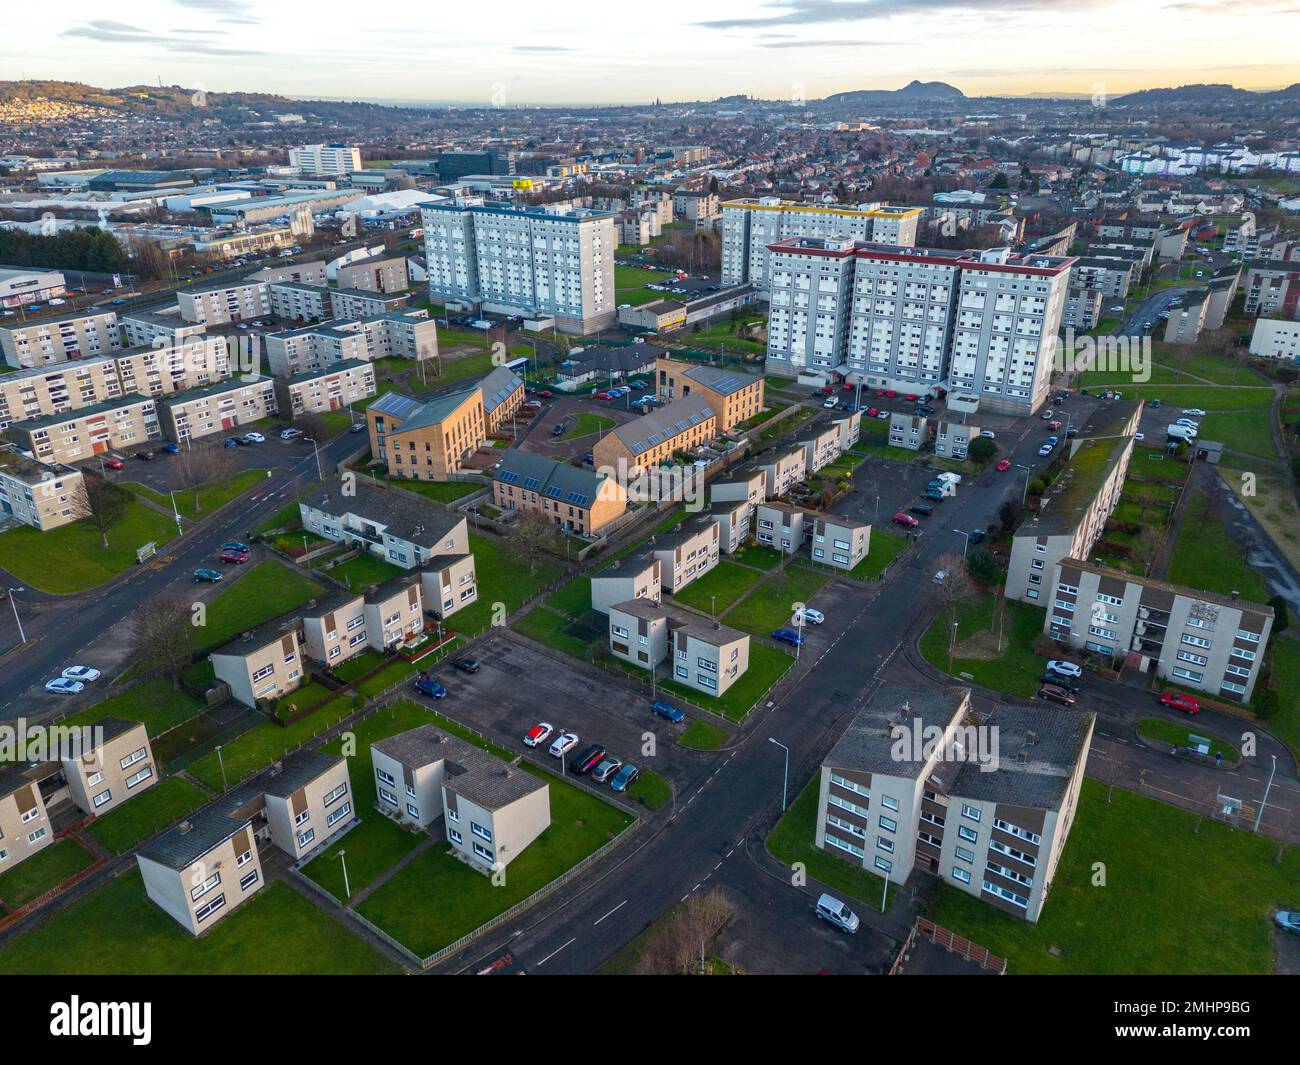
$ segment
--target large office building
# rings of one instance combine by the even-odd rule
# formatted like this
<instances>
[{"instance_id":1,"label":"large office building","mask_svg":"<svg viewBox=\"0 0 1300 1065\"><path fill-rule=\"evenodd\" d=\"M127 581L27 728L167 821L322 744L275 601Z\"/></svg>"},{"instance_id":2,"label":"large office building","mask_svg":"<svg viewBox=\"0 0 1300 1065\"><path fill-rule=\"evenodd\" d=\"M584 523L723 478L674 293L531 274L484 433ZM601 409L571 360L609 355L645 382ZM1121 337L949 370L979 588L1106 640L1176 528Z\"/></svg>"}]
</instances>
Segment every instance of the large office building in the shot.
<instances>
[{"instance_id":1,"label":"large office building","mask_svg":"<svg viewBox=\"0 0 1300 1065\"><path fill-rule=\"evenodd\" d=\"M289 164L305 175L316 177L341 177L363 169L359 148L340 144L315 144L289 149Z\"/></svg>"},{"instance_id":2,"label":"large office building","mask_svg":"<svg viewBox=\"0 0 1300 1065\"><path fill-rule=\"evenodd\" d=\"M612 213L578 208L516 206L491 200L424 204L422 210L429 291L432 299L498 313L523 315L532 319L553 318L559 330L584 335L613 324L617 314L613 258L619 241Z\"/></svg>"},{"instance_id":3,"label":"large office building","mask_svg":"<svg viewBox=\"0 0 1300 1065\"><path fill-rule=\"evenodd\" d=\"M977 399L984 409L1007 414L1032 413L1047 399L1056 348L1056 336L1066 304L1072 259L1046 256L1014 257L1007 248L970 251L907 249L840 238L795 237L771 245L769 338L766 365L768 373L861 383L869 387L921 393L939 387Z\"/></svg>"},{"instance_id":4,"label":"large office building","mask_svg":"<svg viewBox=\"0 0 1300 1065\"><path fill-rule=\"evenodd\" d=\"M899 207L870 203L851 207L829 204L808 204L784 200L774 196L728 200L722 204L722 285L729 286L750 283L760 295L767 295L769 290L771 245L790 238L807 237L869 242L908 247L915 245L918 224L924 210L916 207Z\"/></svg>"}]
</instances>

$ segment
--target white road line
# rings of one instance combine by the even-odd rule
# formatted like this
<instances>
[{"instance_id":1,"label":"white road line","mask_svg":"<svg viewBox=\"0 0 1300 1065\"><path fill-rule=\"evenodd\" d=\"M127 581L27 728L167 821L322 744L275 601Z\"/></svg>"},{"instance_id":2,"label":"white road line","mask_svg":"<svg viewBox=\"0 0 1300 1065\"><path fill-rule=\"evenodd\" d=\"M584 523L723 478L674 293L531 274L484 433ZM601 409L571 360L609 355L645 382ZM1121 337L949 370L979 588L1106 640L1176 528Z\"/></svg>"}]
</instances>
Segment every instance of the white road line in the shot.
<instances>
[{"instance_id":1,"label":"white road line","mask_svg":"<svg viewBox=\"0 0 1300 1065\"><path fill-rule=\"evenodd\" d=\"M538 967L543 965L574 942L576 941L576 937L572 938L555 951L537 963Z\"/></svg>"},{"instance_id":2,"label":"white road line","mask_svg":"<svg viewBox=\"0 0 1300 1065\"><path fill-rule=\"evenodd\" d=\"M598 925L626 904L628 900L624 900L611 910L600 918L593 922L593 926Z\"/></svg>"}]
</instances>

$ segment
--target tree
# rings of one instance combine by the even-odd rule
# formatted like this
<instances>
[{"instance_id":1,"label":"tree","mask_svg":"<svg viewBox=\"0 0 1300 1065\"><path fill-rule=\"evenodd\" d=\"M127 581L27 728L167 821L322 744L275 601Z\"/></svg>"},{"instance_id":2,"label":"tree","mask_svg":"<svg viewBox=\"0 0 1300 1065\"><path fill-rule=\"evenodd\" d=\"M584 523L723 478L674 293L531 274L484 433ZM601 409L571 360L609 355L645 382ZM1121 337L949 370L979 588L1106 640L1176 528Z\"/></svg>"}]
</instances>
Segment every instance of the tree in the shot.
<instances>
[{"instance_id":1,"label":"tree","mask_svg":"<svg viewBox=\"0 0 1300 1065\"><path fill-rule=\"evenodd\" d=\"M636 968L639 975L703 975L709 972L709 959L715 941L732 916L731 906L723 893L715 888L707 892L692 894L688 900L677 907L647 935L645 946Z\"/></svg>"},{"instance_id":2,"label":"tree","mask_svg":"<svg viewBox=\"0 0 1300 1065\"><path fill-rule=\"evenodd\" d=\"M1269 599L1268 603L1274 610L1275 614L1271 634L1275 636L1285 631L1289 626L1289 607L1286 599L1280 595L1275 595Z\"/></svg>"},{"instance_id":3,"label":"tree","mask_svg":"<svg viewBox=\"0 0 1300 1065\"><path fill-rule=\"evenodd\" d=\"M78 517L86 520L100 533L105 549L109 546L108 530L120 520L132 498L129 492L96 475L86 473L83 477L84 492L73 508Z\"/></svg>"},{"instance_id":4,"label":"tree","mask_svg":"<svg viewBox=\"0 0 1300 1065\"><path fill-rule=\"evenodd\" d=\"M948 616L949 623L956 620L956 613L959 606L974 597L975 589L967 571L965 558L957 554L946 554L939 557L936 563L936 573L944 573L943 579L936 582L939 588L944 611Z\"/></svg>"},{"instance_id":5,"label":"tree","mask_svg":"<svg viewBox=\"0 0 1300 1065\"><path fill-rule=\"evenodd\" d=\"M969 573L974 579L986 584L991 584L996 580L1000 572L999 567L992 553L986 547L980 546L969 552L966 561L966 567Z\"/></svg>"},{"instance_id":6,"label":"tree","mask_svg":"<svg viewBox=\"0 0 1300 1065\"><path fill-rule=\"evenodd\" d=\"M129 634L129 657L145 676L167 676L174 689L179 687L180 677L191 661L193 653L191 614L192 605L187 597L173 593L165 593L147 601L131 615Z\"/></svg>"},{"instance_id":7,"label":"tree","mask_svg":"<svg viewBox=\"0 0 1300 1065\"><path fill-rule=\"evenodd\" d=\"M557 528L547 517L536 511L528 511L521 514L508 533L506 538L512 552L528 562L530 574L535 572L538 563L548 551L554 551L558 546L560 538Z\"/></svg>"},{"instance_id":8,"label":"tree","mask_svg":"<svg viewBox=\"0 0 1300 1065\"><path fill-rule=\"evenodd\" d=\"M236 461L230 450L216 443L189 446L183 447L172 461L181 487L192 491L195 512L201 509L200 490L203 486L226 479L234 473Z\"/></svg>"},{"instance_id":9,"label":"tree","mask_svg":"<svg viewBox=\"0 0 1300 1065\"><path fill-rule=\"evenodd\" d=\"M1132 557L1143 565L1145 573L1149 574L1162 549L1165 539L1163 530L1144 525L1137 535L1132 544L1131 553Z\"/></svg>"},{"instance_id":10,"label":"tree","mask_svg":"<svg viewBox=\"0 0 1300 1065\"><path fill-rule=\"evenodd\" d=\"M994 178L989 187L993 189L1007 189L1009 186L1008 178L1004 172L999 172Z\"/></svg>"},{"instance_id":11,"label":"tree","mask_svg":"<svg viewBox=\"0 0 1300 1065\"><path fill-rule=\"evenodd\" d=\"M1017 502L1013 500L1005 500L999 508L999 523L1004 531L1009 532L1016 528L1020 515L1020 508Z\"/></svg>"},{"instance_id":12,"label":"tree","mask_svg":"<svg viewBox=\"0 0 1300 1065\"><path fill-rule=\"evenodd\" d=\"M997 455L998 449L994 441L985 437L978 437L970 443L968 450L968 457L981 466L985 465Z\"/></svg>"}]
</instances>

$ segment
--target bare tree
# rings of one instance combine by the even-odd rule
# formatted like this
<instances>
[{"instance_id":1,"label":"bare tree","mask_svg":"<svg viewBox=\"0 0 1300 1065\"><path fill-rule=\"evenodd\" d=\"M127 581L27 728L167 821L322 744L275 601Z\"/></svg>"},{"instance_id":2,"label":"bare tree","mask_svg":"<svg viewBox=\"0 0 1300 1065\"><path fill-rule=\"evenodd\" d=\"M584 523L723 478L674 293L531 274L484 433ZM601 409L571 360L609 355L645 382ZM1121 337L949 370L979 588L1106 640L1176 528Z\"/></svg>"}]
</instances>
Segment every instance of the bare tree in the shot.
<instances>
[{"instance_id":1,"label":"bare tree","mask_svg":"<svg viewBox=\"0 0 1300 1065\"><path fill-rule=\"evenodd\" d=\"M936 580L942 603L942 611L949 634L949 671L951 672L956 640L955 631L956 617L959 607L974 597L976 589L967 570L964 556L947 553L938 559L936 577L941 573L943 578Z\"/></svg>"},{"instance_id":2,"label":"bare tree","mask_svg":"<svg viewBox=\"0 0 1300 1065\"><path fill-rule=\"evenodd\" d=\"M642 955L637 965L637 973L649 975L672 975L707 974L709 958L715 941L732 916L732 909L724 894L716 888L701 894L695 894L676 908L648 934Z\"/></svg>"},{"instance_id":3,"label":"bare tree","mask_svg":"<svg viewBox=\"0 0 1300 1065\"><path fill-rule=\"evenodd\" d=\"M1133 558L1141 563L1144 568L1144 573L1149 574L1161 551L1165 538L1164 532L1150 526L1143 526L1133 542L1131 550Z\"/></svg>"},{"instance_id":4,"label":"bare tree","mask_svg":"<svg viewBox=\"0 0 1300 1065\"><path fill-rule=\"evenodd\" d=\"M193 652L191 614L192 604L186 596L173 593L165 593L149 600L132 613L129 632L129 655L142 673L148 676L166 676L174 688L178 688L181 675L190 664Z\"/></svg>"},{"instance_id":5,"label":"bare tree","mask_svg":"<svg viewBox=\"0 0 1300 1065\"><path fill-rule=\"evenodd\" d=\"M535 572L538 563L546 552L557 550L560 540L560 536L555 525L539 512L528 511L521 514L510 530L506 537L512 552L528 562L530 573Z\"/></svg>"},{"instance_id":6,"label":"bare tree","mask_svg":"<svg viewBox=\"0 0 1300 1065\"><path fill-rule=\"evenodd\" d=\"M97 475L85 474L83 478L84 493L78 497L73 509L78 518L87 520L100 534L105 548L109 546L108 530L121 519L131 499L130 493Z\"/></svg>"},{"instance_id":7,"label":"bare tree","mask_svg":"<svg viewBox=\"0 0 1300 1065\"><path fill-rule=\"evenodd\" d=\"M229 449L217 444L192 445L182 448L173 461L181 486L192 491L195 511L201 510L200 489L206 485L223 480L233 475L237 464Z\"/></svg>"}]
</instances>

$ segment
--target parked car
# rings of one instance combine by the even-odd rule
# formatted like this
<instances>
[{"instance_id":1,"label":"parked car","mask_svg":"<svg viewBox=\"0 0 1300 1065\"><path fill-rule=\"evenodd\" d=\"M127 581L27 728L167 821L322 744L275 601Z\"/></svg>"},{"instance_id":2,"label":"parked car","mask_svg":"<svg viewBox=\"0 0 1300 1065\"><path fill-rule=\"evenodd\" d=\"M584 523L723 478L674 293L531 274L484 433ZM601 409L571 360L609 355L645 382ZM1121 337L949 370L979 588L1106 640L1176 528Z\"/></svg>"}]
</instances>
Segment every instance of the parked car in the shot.
<instances>
[{"instance_id":1,"label":"parked car","mask_svg":"<svg viewBox=\"0 0 1300 1065\"><path fill-rule=\"evenodd\" d=\"M247 554L251 551L249 545L238 541L229 541L222 544L221 551L231 551Z\"/></svg>"},{"instance_id":2,"label":"parked car","mask_svg":"<svg viewBox=\"0 0 1300 1065\"><path fill-rule=\"evenodd\" d=\"M540 398L547 399L553 398L553 392L549 390L543 390L538 393Z\"/></svg>"},{"instance_id":3,"label":"parked car","mask_svg":"<svg viewBox=\"0 0 1300 1065\"><path fill-rule=\"evenodd\" d=\"M995 469L999 472L1004 472L1010 469L1012 465L1011 461L1008 459L1004 459L997 462Z\"/></svg>"},{"instance_id":4,"label":"parked car","mask_svg":"<svg viewBox=\"0 0 1300 1065\"><path fill-rule=\"evenodd\" d=\"M592 779L598 783L606 783L621 768L622 764L621 760L614 757L604 757L591 772Z\"/></svg>"},{"instance_id":5,"label":"parked car","mask_svg":"<svg viewBox=\"0 0 1300 1065\"><path fill-rule=\"evenodd\" d=\"M878 407L869 407L866 412L867 416L870 418L876 418L880 412Z\"/></svg>"},{"instance_id":6,"label":"parked car","mask_svg":"<svg viewBox=\"0 0 1300 1065\"><path fill-rule=\"evenodd\" d=\"M776 641L785 643L795 647L800 647L804 641L802 636L797 632L790 629L780 628L772 632L771 638Z\"/></svg>"},{"instance_id":7,"label":"parked car","mask_svg":"<svg viewBox=\"0 0 1300 1065\"><path fill-rule=\"evenodd\" d=\"M984 429L979 434L980 437L986 439L995 439L995 434L992 430Z\"/></svg>"},{"instance_id":8,"label":"parked car","mask_svg":"<svg viewBox=\"0 0 1300 1065\"><path fill-rule=\"evenodd\" d=\"M194 570L194 581L197 583L216 583L221 581L224 575L220 571L208 568L198 568Z\"/></svg>"},{"instance_id":9,"label":"parked car","mask_svg":"<svg viewBox=\"0 0 1300 1065\"><path fill-rule=\"evenodd\" d=\"M279 438L284 441L292 440L303 435L301 430L291 427L280 430Z\"/></svg>"},{"instance_id":10,"label":"parked car","mask_svg":"<svg viewBox=\"0 0 1300 1065\"><path fill-rule=\"evenodd\" d=\"M91 667L75 665L65 668L62 672L62 677L69 680L91 683L99 679L101 675L100 671Z\"/></svg>"},{"instance_id":11,"label":"parked car","mask_svg":"<svg viewBox=\"0 0 1300 1065\"><path fill-rule=\"evenodd\" d=\"M667 701L662 699L656 699L649 704L652 713L674 724L682 722L685 716L683 711Z\"/></svg>"},{"instance_id":12,"label":"parked car","mask_svg":"<svg viewBox=\"0 0 1300 1065\"><path fill-rule=\"evenodd\" d=\"M121 470L125 468L125 463L121 459L114 457L103 460L103 463L106 468L116 470Z\"/></svg>"},{"instance_id":13,"label":"parked car","mask_svg":"<svg viewBox=\"0 0 1300 1065\"><path fill-rule=\"evenodd\" d=\"M943 490L928 488L921 493L921 498L938 502L942 502L945 498Z\"/></svg>"},{"instance_id":14,"label":"parked car","mask_svg":"<svg viewBox=\"0 0 1300 1065\"><path fill-rule=\"evenodd\" d=\"M239 442L237 438L229 438L224 441L223 447L228 448L236 448L240 446Z\"/></svg>"},{"instance_id":15,"label":"parked car","mask_svg":"<svg viewBox=\"0 0 1300 1065\"><path fill-rule=\"evenodd\" d=\"M979 528L975 528L970 533L968 537L968 545L976 545L981 543L985 540L986 536L985 530Z\"/></svg>"},{"instance_id":16,"label":"parked car","mask_svg":"<svg viewBox=\"0 0 1300 1065\"><path fill-rule=\"evenodd\" d=\"M156 458L155 453L151 450L145 450L136 453L135 458L142 461L152 461Z\"/></svg>"},{"instance_id":17,"label":"parked car","mask_svg":"<svg viewBox=\"0 0 1300 1065\"><path fill-rule=\"evenodd\" d=\"M803 607L794 611L793 618L797 624L802 617L803 624L821 625L825 620L825 616L818 610L808 607Z\"/></svg>"},{"instance_id":18,"label":"parked car","mask_svg":"<svg viewBox=\"0 0 1300 1065\"><path fill-rule=\"evenodd\" d=\"M858 930L860 922L858 916L841 901L831 895L824 893L819 897L815 907L816 916L845 932L852 934Z\"/></svg>"},{"instance_id":19,"label":"parked car","mask_svg":"<svg viewBox=\"0 0 1300 1065\"><path fill-rule=\"evenodd\" d=\"M218 558L220 562L228 564L243 564L249 561L250 555L249 551L243 550L224 549L220 551Z\"/></svg>"},{"instance_id":20,"label":"parked car","mask_svg":"<svg viewBox=\"0 0 1300 1065\"><path fill-rule=\"evenodd\" d=\"M263 434L255 431L244 434L241 439L245 444L259 444L265 442L265 438Z\"/></svg>"},{"instance_id":21,"label":"parked car","mask_svg":"<svg viewBox=\"0 0 1300 1065\"><path fill-rule=\"evenodd\" d=\"M913 513L928 517L934 513L934 505L931 503L914 503L908 509Z\"/></svg>"},{"instance_id":22,"label":"parked car","mask_svg":"<svg viewBox=\"0 0 1300 1065\"><path fill-rule=\"evenodd\" d=\"M875 416L878 419L886 419L886 420L890 418L890 412L881 408Z\"/></svg>"},{"instance_id":23,"label":"parked car","mask_svg":"<svg viewBox=\"0 0 1300 1065\"><path fill-rule=\"evenodd\" d=\"M363 421L361 422L355 422L349 426L348 432L354 434L364 432L367 430L367 423Z\"/></svg>"},{"instance_id":24,"label":"parked car","mask_svg":"<svg viewBox=\"0 0 1300 1065\"><path fill-rule=\"evenodd\" d=\"M565 432L567 427L565 422L559 422L551 429L551 436L556 437L561 436Z\"/></svg>"},{"instance_id":25,"label":"parked car","mask_svg":"<svg viewBox=\"0 0 1300 1065\"><path fill-rule=\"evenodd\" d=\"M1275 916L1275 922L1283 929L1290 932L1300 934L1300 912L1294 911L1279 911Z\"/></svg>"},{"instance_id":26,"label":"parked car","mask_svg":"<svg viewBox=\"0 0 1300 1065\"><path fill-rule=\"evenodd\" d=\"M832 409L836 407L838 402L834 396L830 396L822 404L823 408Z\"/></svg>"},{"instance_id":27,"label":"parked car","mask_svg":"<svg viewBox=\"0 0 1300 1065\"><path fill-rule=\"evenodd\" d=\"M547 722L540 722L527 732L524 738L525 745L531 748L538 747L550 737L553 731L553 726Z\"/></svg>"},{"instance_id":28,"label":"parked car","mask_svg":"<svg viewBox=\"0 0 1300 1065\"><path fill-rule=\"evenodd\" d=\"M470 658L457 658L452 661L453 668L463 673L472 674L479 672L480 668L480 664L476 659Z\"/></svg>"},{"instance_id":29,"label":"parked car","mask_svg":"<svg viewBox=\"0 0 1300 1065\"><path fill-rule=\"evenodd\" d=\"M611 782L611 789L616 792L625 792L635 781L639 775L639 768L631 763L625 763L619 769Z\"/></svg>"},{"instance_id":30,"label":"parked car","mask_svg":"<svg viewBox=\"0 0 1300 1065\"><path fill-rule=\"evenodd\" d=\"M60 676L45 683L45 691L54 694L77 694L84 690L85 686L82 682Z\"/></svg>"},{"instance_id":31,"label":"parked car","mask_svg":"<svg viewBox=\"0 0 1300 1065\"><path fill-rule=\"evenodd\" d=\"M917 519L906 513L900 512L894 514L891 520L892 523L901 525L905 527L912 528L918 527L920 523Z\"/></svg>"},{"instance_id":32,"label":"parked car","mask_svg":"<svg viewBox=\"0 0 1300 1065\"><path fill-rule=\"evenodd\" d=\"M1077 664L1072 662L1060 660L1049 660L1046 667L1047 671L1059 674L1066 677L1072 677L1076 678L1082 676L1082 668Z\"/></svg>"},{"instance_id":33,"label":"parked car","mask_svg":"<svg viewBox=\"0 0 1300 1065\"><path fill-rule=\"evenodd\" d=\"M1183 416L1200 417L1204 417L1206 413L1205 409L1195 408L1187 408L1182 411Z\"/></svg>"},{"instance_id":34,"label":"parked car","mask_svg":"<svg viewBox=\"0 0 1300 1065\"><path fill-rule=\"evenodd\" d=\"M1199 702L1195 697L1175 692L1164 692L1160 699L1161 705L1191 715L1199 713Z\"/></svg>"},{"instance_id":35,"label":"parked car","mask_svg":"<svg viewBox=\"0 0 1300 1065\"><path fill-rule=\"evenodd\" d=\"M548 749L548 753L554 757L560 758L577 744L579 738L576 733L568 732L563 732L552 742Z\"/></svg>"},{"instance_id":36,"label":"parked car","mask_svg":"<svg viewBox=\"0 0 1300 1065\"><path fill-rule=\"evenodd\" d=\"M425 695L436 700L440 700L444 698L446 694L446 690L444 686L434 679L428 677L424 677L419 679L415 682L414 689L417 693Z\"/></svg>"},{"instance_id":37,"label":"parked car","mask_svg":"<svg viewBox=\"0 0 1300 1065\"><path fill-rule=\"evenodd\" d=\"M1043 457L1051 455L1054 449L1053 445L1045 443L1038 451L1038 456Z\"/></svg>"},{"instance_id":38,"label":"parked car","mask_svg":"<svg viewBox=\"0 0 1300 1065\"><path fill-rule=\"evenodd\" d=\"M178 444L169 442L162 445L159 450L164 454L173 455L178 454L181 450Z\"/></svg>"},{"instance_id":39,"label":"parked car","mask_svg":"<svg viewBox=\"0 0 1300 1065\"><path fill-rule=\"evenodd\" d=\"M1039 677L1040 684L1049 684L1063 687L1072 692L1079 692L1081 685L1077 679L1050 672L1046 672Z\"/></svg>"},{"instance_id":40,"label":"parked car","mask_svg":"<svg viewBox=\"0 0 1300 1065\"><path fill-rule=\"evenodd\" d=\"M569 769L575 775L584 775L594 768L607 754L606 750L598 744L591 744L576 755L570 758Z\"/></svg>"},{"instance_id":41,"label":"parked car","mask_svg":"<svg viewBox=\"0 0 1300 1065\"><path fill-rule=\"evenodd\" d=\"M1045 684L1037 691L1038 698L1065 706L1073 706L1076 701L1075 695L1067 689L1056 684Z\"/></svg>"}]
</instances>

